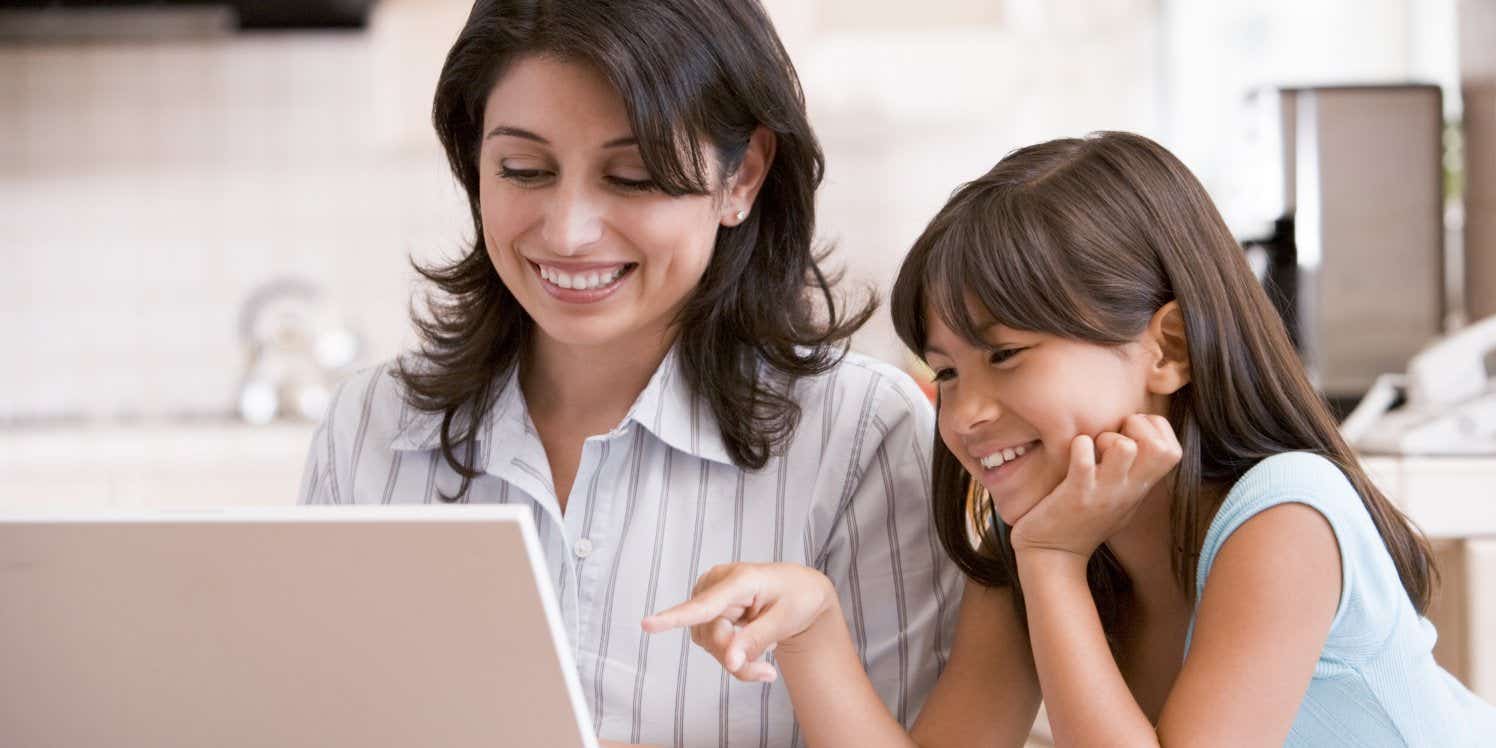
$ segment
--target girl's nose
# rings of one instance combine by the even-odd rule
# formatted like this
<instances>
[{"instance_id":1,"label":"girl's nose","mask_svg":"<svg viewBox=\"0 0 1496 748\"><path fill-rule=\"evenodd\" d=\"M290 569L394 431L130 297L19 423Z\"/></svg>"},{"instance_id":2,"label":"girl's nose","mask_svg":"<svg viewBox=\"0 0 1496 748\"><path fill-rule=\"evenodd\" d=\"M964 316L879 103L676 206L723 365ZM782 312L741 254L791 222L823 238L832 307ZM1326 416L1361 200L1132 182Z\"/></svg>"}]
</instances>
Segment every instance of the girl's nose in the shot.
<instances>
[{"instance_id":1,"label":"girl's nose","mask_svg":"<svg viewBox=\"0 0 1496 748\"><path fill-rule=\"evenodd\" d=\"M964 435L972 433L997 420L1002 415L1002 409L996 398L976 387L969 386L957 390L948 397L942 396L940 406L941 417L949 419L951 425L958 434Z\"/></svg>"}]
</instances>

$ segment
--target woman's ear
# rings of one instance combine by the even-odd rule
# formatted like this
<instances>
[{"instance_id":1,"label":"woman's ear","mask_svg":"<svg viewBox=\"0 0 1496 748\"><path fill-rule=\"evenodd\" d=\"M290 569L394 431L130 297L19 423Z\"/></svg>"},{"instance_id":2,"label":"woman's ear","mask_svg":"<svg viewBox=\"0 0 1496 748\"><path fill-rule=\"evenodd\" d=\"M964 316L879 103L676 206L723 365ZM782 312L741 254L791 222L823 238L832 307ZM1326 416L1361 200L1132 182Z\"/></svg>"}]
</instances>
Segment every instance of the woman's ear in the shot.
<instances>
[{"instance_id":1,"label":"woman's ear","mask_svg":"<svg viewBox=\"0 0 1496 748\"><path fill-rule=\"evenodd\" d=\"M762 186L774 159L777 141L774 132L762 126L758 126L751 135L745 155L735 172L728 178L727 189L722 205L720 223L725 226L736 226L744 222L752 210L755 199Z\"/></svg>"},{"instance_id":2,"label":"woman's ear","mask_svg":"<svg viewBox=\"0 0 1496 748\"><path fill-rule=\"evenodd\" d=\"M1191 381L1188 343L1184 318L1177 301L1170 301L1153 314L1145 333L1145 340L1149 345L1152 360L1147 376L1147 387L1151 393L1159 395L1171 395Z\"/></svg>"}]
</instances>

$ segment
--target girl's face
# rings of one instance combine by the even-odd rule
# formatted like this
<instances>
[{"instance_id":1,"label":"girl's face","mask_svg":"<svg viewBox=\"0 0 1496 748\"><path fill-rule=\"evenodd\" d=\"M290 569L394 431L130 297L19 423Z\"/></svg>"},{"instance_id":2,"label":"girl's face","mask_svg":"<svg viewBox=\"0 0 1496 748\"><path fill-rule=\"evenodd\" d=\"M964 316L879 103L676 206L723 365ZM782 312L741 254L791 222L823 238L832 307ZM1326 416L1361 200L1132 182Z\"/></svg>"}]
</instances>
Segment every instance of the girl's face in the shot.
<instances>
[{"instance_id":1,"label":"girl's face","mask_svg":"<svg viewBox=\"0 0 1496 748\"><path fill-rule=\"evenodd\" d=\"M561 344L587 346L646 345L667 335L672 318L701 278L711 257L719 225L736 223L735 212L743 208L714 195L668 196L657 189L638 149L623 100L607 80L588 66L534 55L513 62L490 93L485 106L480 166L480 205L485 245L499 276L537 324L539 335ZM710 184L720 184L715 158L708 158Z\"/></svg>"},{"instance_id":2,"label":"girl's face","mask_svg":"<svg viewBox=\"0 0 1496 748\"><path fill-rule=\"evenodd\" d=\"M1002 520L1011 527L1064 479L1069 462L1070 443L1074 437L1118 430L1126 417L1136 413L1166 414L1168 399L1149 392L1150 357L1141 342L1115 347L1080 342L1048 334L1019 331L992 322L983 331L984 347L973 346L949 328L933 308L927 308L928 340L924 358L935 374L939 398L938 429L942 440L967 471L987 489Z\"/></svg>"}]
</instances>

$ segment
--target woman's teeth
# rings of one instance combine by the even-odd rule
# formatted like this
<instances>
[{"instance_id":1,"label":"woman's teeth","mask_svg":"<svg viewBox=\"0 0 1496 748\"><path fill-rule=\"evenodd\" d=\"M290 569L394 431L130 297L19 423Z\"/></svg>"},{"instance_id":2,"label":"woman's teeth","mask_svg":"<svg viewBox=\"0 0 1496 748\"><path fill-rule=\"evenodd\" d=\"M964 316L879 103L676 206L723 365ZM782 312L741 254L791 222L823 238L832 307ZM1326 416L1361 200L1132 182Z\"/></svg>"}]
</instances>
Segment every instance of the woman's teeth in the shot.
<instances>
[{"instance_id":1,"label":"woman's teeth","mask_svg":"<svg viewBox=\"0 0 1496 748\"><path fill-rule=\"evenodd\" d=\"M1021 445L1017 447L1004 449L980 459L980 464L987 469L992 469L1000 466L1006 462L1011 461L1024 454L1028 450L1028 445Z\"/></svg>"},{"instance_id":2,"label":"woman's teeth","mask_svg":"<svg viewBox=\"0 0 1496 748\"><path fill-rule=\"evenodd\" d=\"M609 270L589 271L570 273L543 265L538 265L542 278L564 289L585 290L592 290L610 285L618 279L626 269L627 265L621 265Z\"/></svg>"}]
</instances>

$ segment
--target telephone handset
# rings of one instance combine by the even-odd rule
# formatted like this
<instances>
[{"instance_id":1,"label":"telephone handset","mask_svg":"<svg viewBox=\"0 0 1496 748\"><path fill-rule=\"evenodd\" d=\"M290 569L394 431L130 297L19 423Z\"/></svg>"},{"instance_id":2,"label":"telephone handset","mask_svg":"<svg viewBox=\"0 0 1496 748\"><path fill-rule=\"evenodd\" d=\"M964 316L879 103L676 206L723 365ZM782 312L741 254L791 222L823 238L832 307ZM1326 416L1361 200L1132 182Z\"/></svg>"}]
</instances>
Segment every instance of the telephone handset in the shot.
<instances>
[{"instance_id":1,"label":"telephone handset","mask_svg":"<svg viewBox=\"0 0 1496 748\"><path fill-rule=\"evenodd\" d=\"M1383 374L1341 425L1341 433L1353 447L1363 453L1443 455L1496 454L1496 381L1487 364L1496 354L1496 316L1486 318L1435 342L1411 358L1406 374Z\"/></svg>"}]
</instances>

